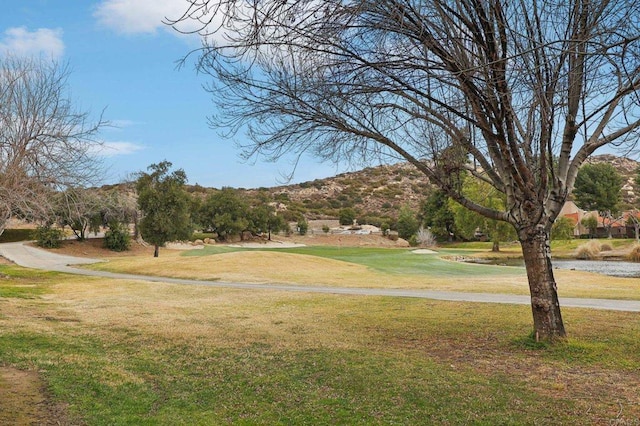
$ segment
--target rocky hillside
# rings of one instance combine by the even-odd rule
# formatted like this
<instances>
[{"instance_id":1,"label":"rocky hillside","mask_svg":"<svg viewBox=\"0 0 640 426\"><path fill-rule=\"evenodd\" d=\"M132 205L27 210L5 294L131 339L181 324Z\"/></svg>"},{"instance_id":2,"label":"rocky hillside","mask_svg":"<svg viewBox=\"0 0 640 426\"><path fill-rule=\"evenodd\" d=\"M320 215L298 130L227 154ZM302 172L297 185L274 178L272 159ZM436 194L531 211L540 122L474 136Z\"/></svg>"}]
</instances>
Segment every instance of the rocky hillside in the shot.
<instances>
[{"instance_id":1,"label":"rocky hillside","mask_svg":"<svg viewBox=\"0 0 640 426\"><path fill-rule=\"evenodd\" d=\"M274 198L286 206L296 206L300 210L305 210L308 218L320 219L329 216L335 216L341 208L351 208L366 215L396 217L399 210L402 206L407 205L413 209L417 209L420 203L424 199L430 188L429 180L408 163L365 168L359 171L340 174L334 177L296 184L257 190L247 190L248 195L254 195L260 191L268 191Z\"/></svg>"},{"instance_id":2,"label":"rocky hillside","mask_svg":"<svg viewBox=\"0 0 640 426\"><path fill-rule=\"evenodd\" d=\"M275 199L280 200L283 206L297 205L310 213L311 218L320 218L345 207L352 207L364 215L396 217L400 207L407 205L416 210L429 191L430 185L427 178L406 162L401 164L373 167L354 172L341 174L334 177L291 185L268 188L267 190ZM637 203L640 191L635 182L636 171L640 163L630 159L606 154L592 157L588 161L594 163L606 162L612 164L624 178L623 190L623 208ZM248 194L255 194L257 190L247 190Z\"/></svg>"}]
</instances>

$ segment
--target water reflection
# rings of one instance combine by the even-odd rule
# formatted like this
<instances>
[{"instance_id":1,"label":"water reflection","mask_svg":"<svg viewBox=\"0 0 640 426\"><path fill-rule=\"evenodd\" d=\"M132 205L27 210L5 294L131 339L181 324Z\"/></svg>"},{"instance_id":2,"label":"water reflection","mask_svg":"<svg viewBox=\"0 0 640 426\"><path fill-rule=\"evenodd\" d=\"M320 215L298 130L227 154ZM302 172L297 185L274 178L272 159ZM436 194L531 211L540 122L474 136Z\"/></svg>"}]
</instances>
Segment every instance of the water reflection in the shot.
<instances>
[{"instance_id":1,"label":"water reflection","mask_svg":"<svg viewBox=\"0 0 640 426\"><path fill-rule=\"evenodd\" d=\"M553 260L552 263L554 268L565 269L572 269L597 273L606 275L619 277L640 278L640 263L621 261L601 261L579 260Z\"/></svg>"}]
</instances>

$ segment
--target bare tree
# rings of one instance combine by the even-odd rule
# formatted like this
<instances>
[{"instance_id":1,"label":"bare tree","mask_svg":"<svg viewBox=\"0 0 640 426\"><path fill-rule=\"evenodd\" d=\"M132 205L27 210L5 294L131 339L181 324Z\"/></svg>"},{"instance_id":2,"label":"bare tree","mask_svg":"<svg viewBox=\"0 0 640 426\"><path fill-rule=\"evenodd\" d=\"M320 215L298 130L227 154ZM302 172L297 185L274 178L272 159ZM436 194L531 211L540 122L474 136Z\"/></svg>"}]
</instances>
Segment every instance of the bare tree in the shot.
<instances>
[{"instance_id":1,"label":"bare tree","mask_svg":"<svg viewBox=\"0 0 640 426\"><path fill-rule=\"evenodd\" d=\"M573 186L579 166L601 146L636 141L639 123L640 49L639 32L640 6L634 1L544 0L306 0L239 2L231 0L193 0L185 14L170 23L178 30L197 21L204 41L198 59L198 70L214 77L210 90L222 107L220 116L211 117L211 124L235 131L246 130L252 142L245 146L245 155L264 155L272 160L289 153L311 152L322 158L340 161L365 159L383 155L400 158L411 163L460 204L487 217L513 224L521 243L529 282L536 339L551 340L565 336L550 255L549 231ZM505 210L484 207L463 196L460 183L463 173L488 183L506 196Z\"/></svg>"},{"instance_id":2,"label":"bare tree","mask_svg":"<svg viewBox=\"0 0 640 426\"><path fill-rule=\"evenodd\" d=\"M67 92L67 79L69 72L66 67L40 60L11 57L0 58L0 235L4 230L8 219L15 214L34 219L45 217L51 210L52 193L68 187L79 187L91 182L100 172L100 164L92 155L98 142L94 137L103 123L100 119L95 123L89 123L89 113L75 111Z\"/></svg>"}]
</instances>

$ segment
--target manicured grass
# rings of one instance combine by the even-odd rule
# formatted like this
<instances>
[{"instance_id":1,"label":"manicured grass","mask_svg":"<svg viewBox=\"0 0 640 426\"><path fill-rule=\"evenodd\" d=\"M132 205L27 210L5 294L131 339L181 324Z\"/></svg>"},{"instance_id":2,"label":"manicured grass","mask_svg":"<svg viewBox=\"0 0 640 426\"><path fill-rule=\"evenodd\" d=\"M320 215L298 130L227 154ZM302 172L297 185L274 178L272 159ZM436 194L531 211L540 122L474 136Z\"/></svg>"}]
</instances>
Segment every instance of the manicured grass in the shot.
<instances>
[{"instance_id":1,"label":"manicured grass","mask_svg":"<svg viewBox=\"0 0 640 426\"><path fill-rule=\"evenodd\" d=\"M564 310L570 341L551 347L535 345L527 336L532 325L528 306L455 303L400 298L336 296L268 291L249 291L100 279L40 273L31 282L23 271L24 282L33 285L32 298L0 297L0 363L38 371L55 398L68 404L72 420L90 425L131 424L602 424L618 421L636 421L640 415L640 397L636 391L640 378L640 329L637 314L569 309ZM9 284L0 280L0 290Z\"/></svg>"},{"instance_id":2,"label":"manicured grass","mask_svg":"<svg viewBox=\"0 0 640 426\"><path fill-rule=\"evenodd\" d=\"M480 268L476 265L450 261L442 259L442 256L449 256L469 254L469 250L449 249L439 250L438 254L417 254L412 251L417 249L399 249L351 247L311 246L288 248L266 249L244 249L229 247L208 246L201 250L184 251L183 256L207 256L241 250L254 251L269 251L281 253L288 253L319 257L343 261L365 266L381 272L402 275L408 275L455 276L520 275L524 273L524 268L509 268L487 265Z\"/></svg>"}]
</instances>

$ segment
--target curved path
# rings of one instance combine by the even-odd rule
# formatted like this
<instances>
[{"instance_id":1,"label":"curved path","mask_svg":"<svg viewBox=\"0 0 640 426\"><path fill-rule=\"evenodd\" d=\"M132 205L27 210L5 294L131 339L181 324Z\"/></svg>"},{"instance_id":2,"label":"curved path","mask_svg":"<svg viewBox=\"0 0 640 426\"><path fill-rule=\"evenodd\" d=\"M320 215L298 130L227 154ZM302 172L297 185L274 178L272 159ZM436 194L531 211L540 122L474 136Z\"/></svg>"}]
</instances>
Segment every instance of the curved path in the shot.
<instances>
[{"instance_id":1,"label":"curved path","mask_svg":"<svg viewBox=\"0 0 640 426\"><path fill-rule=\"evenodd\" d=\"M329 287L325 286L305 286L212 281L205 281L108 272L80 269L69 266L74 265L100 262L103 260L60 255L19 242L0 244L0 255L22 266L30 268L106 278L135 280L190 285L196 285L233 288L306 292L353 295L384 296L422 298L447 301L498 303L530 305L530 296L504 294L451 292L447 291L370 288ZM562 307L573 307L636 312L640 312L640 301L601 299L571 298L561 298L560 302Z\"/></svg>"}]
</instances>

